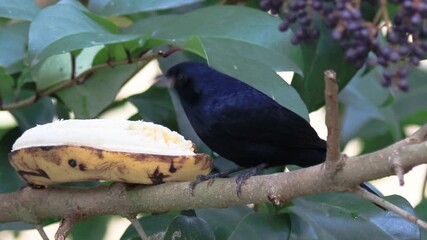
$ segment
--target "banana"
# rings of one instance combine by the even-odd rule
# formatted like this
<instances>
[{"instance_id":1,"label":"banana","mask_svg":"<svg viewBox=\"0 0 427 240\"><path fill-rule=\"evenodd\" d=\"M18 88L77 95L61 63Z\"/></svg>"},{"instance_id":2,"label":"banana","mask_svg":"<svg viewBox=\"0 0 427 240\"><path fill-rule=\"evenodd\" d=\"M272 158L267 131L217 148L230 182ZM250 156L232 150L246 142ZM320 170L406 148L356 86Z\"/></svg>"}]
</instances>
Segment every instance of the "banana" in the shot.
<instances>
[{"instance_id":1,"label":"banana","mask_svg":"<svg viewBox=\"0 0 427 240\"><path fill-rule=\"evenodd\" d=\"M61 183L94 180L107 180L139 184L158 184L166 182L185 181L194 181L199 174L208 174L211 170L212 159L207 154L196 154L194 144L186 140L181 135L162 126L147 122L137 121L95 119L97 120L64 120L38 126L28 130L15 142L9 155L9 159L19 176L31 186L38 187Z\"/></svg>"}]
</instances>

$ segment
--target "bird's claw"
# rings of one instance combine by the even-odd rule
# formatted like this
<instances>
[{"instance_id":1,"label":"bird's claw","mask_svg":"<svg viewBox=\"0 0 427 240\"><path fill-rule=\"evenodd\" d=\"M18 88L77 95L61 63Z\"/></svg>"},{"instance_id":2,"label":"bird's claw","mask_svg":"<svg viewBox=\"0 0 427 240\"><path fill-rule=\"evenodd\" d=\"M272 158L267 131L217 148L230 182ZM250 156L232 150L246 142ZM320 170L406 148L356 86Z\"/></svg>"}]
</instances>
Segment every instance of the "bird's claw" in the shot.
<instances>
[{"instance_id":1,"label":"bird's claw","mask_svg":"<svg viewBox=\"0 0 427 240\"><path fill-rule=\"evenodd\" d=\"M236 188L236 192L239 199L241 196L241 188L242 186L249 178L254 176L257 175L260 170L265 168L268 165L264 163L263 163L249 170L249 171L238 176L237 175L236 181L235 179L237 185Z\"/></svg>"},{"instance_id":2,"label":"bird's claw","mask_svg":"<svg viewBox=\"0 0 427 240\"><path fill-rule=\"evenodd\" d=\"M194 196L194 190L197 185L205 181L209 180L208 184L206 185L211 186L217 177L218 178L225 176L221 173L214 173L216 174L202 175L198 175L195 181L191 182L189 185L189 191L192 196Z\"/></svg>"}]
</instances>

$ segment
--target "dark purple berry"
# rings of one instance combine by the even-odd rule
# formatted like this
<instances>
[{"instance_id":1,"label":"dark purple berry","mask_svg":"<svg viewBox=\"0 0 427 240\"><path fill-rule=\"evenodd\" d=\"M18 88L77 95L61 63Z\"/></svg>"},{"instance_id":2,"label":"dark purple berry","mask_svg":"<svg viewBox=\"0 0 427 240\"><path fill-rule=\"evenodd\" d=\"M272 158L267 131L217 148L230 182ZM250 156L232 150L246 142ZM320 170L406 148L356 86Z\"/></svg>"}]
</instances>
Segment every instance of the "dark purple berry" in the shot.
<instances>
[{"instance_id":1,"label":"dark purple berry","mask_svg":"<svg viewBox=\"0 0 427 240\"><path fill-rule=\"evenodd\" d=\"M409 90L409 86L408 82L406 78L401 78L403 79L398 79L397 83L398 87L401 91L406 92Z\"/></svg>"},{"instance_id":2,"label":"dark purple berry","mask_svg":"<svg viewBox=\"0 0 427 240\"><path fill-rule=\"evenodd\" d=\"M289 26L289 22L287 20L283 20L279 25L279 30L282 32L284 32L288 30Z\"/></svg>"}]
</instances>

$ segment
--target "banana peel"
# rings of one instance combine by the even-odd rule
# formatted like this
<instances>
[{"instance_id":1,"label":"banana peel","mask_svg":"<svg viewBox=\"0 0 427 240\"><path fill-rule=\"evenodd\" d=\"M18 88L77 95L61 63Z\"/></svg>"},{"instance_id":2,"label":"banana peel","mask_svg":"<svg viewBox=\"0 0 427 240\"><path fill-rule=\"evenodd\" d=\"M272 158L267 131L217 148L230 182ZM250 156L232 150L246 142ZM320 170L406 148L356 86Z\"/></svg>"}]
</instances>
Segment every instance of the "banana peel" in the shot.
<instances>
[{"instance_id":1,"label":"banana peel","mask_svg":"<svg viewBox=\"0 0 427 240\"><path fill-rule=\"evenodd\" d=\"M212 159L207 155L194 153L195 149L194 144L186 140L180 135L160 125L139 121L98 120L65 120L43 125L27 130L15 143L9 157L10 162L21 178L31 186L37 187L60 183L95 180L106 180L137 184L158 184L166 182L193 181L201 174L208 174L211 170Z\"/></svg>"}]
</instances>

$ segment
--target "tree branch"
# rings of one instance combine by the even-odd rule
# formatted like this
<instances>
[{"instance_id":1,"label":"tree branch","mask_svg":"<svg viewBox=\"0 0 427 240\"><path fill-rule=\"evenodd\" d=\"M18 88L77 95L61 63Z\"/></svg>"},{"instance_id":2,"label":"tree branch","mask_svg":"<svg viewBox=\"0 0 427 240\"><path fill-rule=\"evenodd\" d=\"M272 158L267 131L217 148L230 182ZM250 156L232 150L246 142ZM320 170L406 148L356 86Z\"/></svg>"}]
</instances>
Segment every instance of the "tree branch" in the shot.
<instances>
[{"instance_id":1,"label":"tree branch","mask_svg":"<svg viewBox=\"0 0 427 240\"><path fill-rule=\"evenodd\" d=\"M418 225L423 228L427 230L427 223L419 219L415 216L404 210L391 203L360 187L353 192L358 195L364 199L368 200L388 210L397 214L411 222Z\"/></svg>"},{"instance_id":2,"label":"tree branch","mask_svg":"<svg viewBox=\"0 0 427 240\"><path fill-rule=\"evenodd\" d=\"M427 124L411 136L384 149L365 155L348 158L345 165L338 171L333 179L325 178L323 166L319 165L290 172L251 177L242 187L242 197L238 198L235 191L236 184L234 179L218 179L208 188L206 182L199 184L194 191L194 197L189 192L189 182L175 183L169 183L153 186L131 186L120 183L92 188L63 188L33 189L28 187L16 192L0 194L0 222L23 221L36 224L45 219L68 216L78 213L83 216L88 217L95 215L109 215L134 216L138 213L143 212L160 213L175 210L202 208L222 208L242 204L268 202L278 202L307 195L330 191L350 191L356 188L360 183L370 180L389 176L395 174L389 156L394 155L400 159L402 168L406 172L418 165L427 163Z\"/></svg>"},{"instance_id":3,"label":"tree branch","mask_svg":"<svg viewBox=\"0 0 427 240\"><path fill-rule=\"evenodd\" d=\"M339 116L338 95L338 86L336 78L336 74L333 70L328 70L324 72L325 88L325 112L326 110L325 121L328 130L327 141L327 155L325 163L326 174L331 178L333 178L336 172L341 168L345 161L344 157L341 157L340 142L340 120Z\"/></svg>"}]
</instances>

